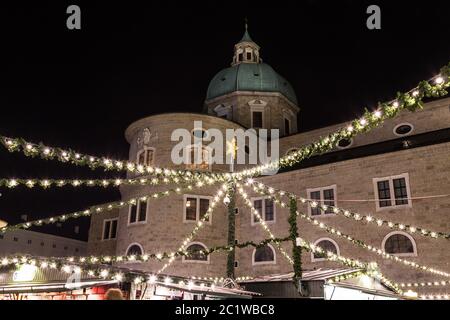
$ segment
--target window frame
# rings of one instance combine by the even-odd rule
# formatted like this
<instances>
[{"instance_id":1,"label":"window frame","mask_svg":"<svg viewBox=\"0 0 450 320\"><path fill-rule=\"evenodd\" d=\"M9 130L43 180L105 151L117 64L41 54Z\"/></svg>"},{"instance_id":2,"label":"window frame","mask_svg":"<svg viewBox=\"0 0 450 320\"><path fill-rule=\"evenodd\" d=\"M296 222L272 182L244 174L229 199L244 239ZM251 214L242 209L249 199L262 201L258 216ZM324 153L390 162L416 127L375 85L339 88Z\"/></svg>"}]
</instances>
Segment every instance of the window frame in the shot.
<instances>
[{"instance_id":1,"label":"window frame","mask_svg":"<svg viewBox=\"0 0 450 320\"><path fill-rule=\"evenodd\" d=\"M318 245L321 241L329 241L334 244L334 245L336 249L336 254L339 255L340 255L340 250L339 246L336 241L330 238L326 237L324 237L317 239L314 243L314 245ZM311 262L315 262L328 261L327 259L323 258L315 258L313 252L310 253L311 257Z\"/></svg>"},{"instance_id":2,"label":"window frame","mask_svg":"<svg viewBox=\"0 0 450 320\"><path fill-rule=\"evenodd\" d=\"M408 122L403 122L394 126L393 131L394 135L396 135L398 137L405 137L411 135L414 131L414 125ZM411 128L411 129L408 133L404 134L400 134L395 131L400 127L405 125L410 126Z\"/></svg>"},{"instance_id":3,"label":"window frame","mask_svg":"<svg viewBox=\"0 0 450 320\"><path fill-rule=\"evenodd\" d=\"M125 256L128 256L128 252L131 247L135 245L138 245L136 246L140 247L141 251L141 255L144 255L145 253L143 246L139 243L137 242L134 242L130 243L125 251ZM137 261L135 262L131 262L134 263L139 262L141 261Z\"/></svg>"},{"instance_id":4,"label":"window frame","mask_svg":"<svg viewBox=\"0 0 450 320\"><path fill-rule=\"evenodd\" d=\"M139 221L139 214L141 202L143 202L138 199L137 198L136 209L136 219L134 222L130 222L131 214L131 209L133 205L134 204L129 204L128 208L127 225L127 226L131 226L143 224L146 224L148 219L148 215L149 201L145 201L146 205L146 209L145 220L141 221Z\"/></svg>"},{"instance_id":5,"label":"window frame","mask_svg":"<svg viewBox=\"0 0 450 320\"><path fill-rule=\"evenodd\" d=\"M252 254L252 266L269 265L275 265L277 262L277 256L274 247L270 244L265 245L268 247L272 250L274 258L272 261L262 261L256 262L255 260L255 256L257 248L254 248Z\"/></svg>"},{"instance_id":6,"label":"window frame","mask_svg":"<svg viewBox=\"0 0 450 320\"><path fill-rule=\"evenodd\" d=\"M411 241L413 248L413 252L411 253L388 253L390 255L401 257L417 257L418 255L417 251L417 247L415 239L409 234L405 232L401 231L392 231L385 236L382 241L381 247L384 253L385 252L386 254L385 247L386 241L392 236L398 234L405 236Z\"/></svg>"},{"instance_id":7,"label":"window frame","mask_svg":"<svg viewBox=\"0 0 450 320\"><path fill-rule=\"evenodd\" d=\"M184 163L186 170L203 171L211 171L212 169L212 150L208 146L191 144L184 148ZM208 159L208 169L204 169L195 167L189 167L194 165L197 166L198 164L193 163L189 164L188 161L189 158L193 148L201 148L202 150L202 158L203 156L203 151L206 151L208 155L207 157ZM192 162L196 161L194 160L196 159L191 159Z\"/></svg>"},{"instance_id":8,"label":"window frame","mask_svg":"<svg viewBox=\"0 0 450 320\"><path fill-rule=\"evenodd\" d=\"M117 239L118 223L118 218L111 218L109 219L105 219L103 220L102 237L102 241L116 240ZM107 222L111 222L110 227L109 234L109 236L106 240L104 237L105 233L105 229L106 225ZM117 222L116 229L116 234L114 238L111 238L112 226L113 221L115 221Z\"/></svg>"},{"instance_id":9,"label":"window frame","mask_svg":"<svg viewBox=\"0 0 450 320\"><path fill-rule=\"evenodd\" d=\"M250 108L251 109L250 111L251 119L250 128L259 129L265 129L265 106L259 106L251 105ZM254 124L253 117L253 113L256 112L261 112L262 116L262 127L254 127L253 124Z\"/></svg>"},{"instance_id":10,"label":"window frame","mask_svg":"<svg viewBox=\"0 0 450 320\"><path fill-rule=\"evenodd\" d=\"M210 255L206 255L207 259L206 261L204 260L192 260L186 259L186 258L183 254L182 259L182 263L195 263L206 264L210 264ZM207 247L207 246L201 242L190 242L186 247L186 252L188 248L193 245L198 245L202 246L206 251Z\"/></svg>"},{"instance_id":11,"label":"window frame","mask_svg":"<svg viewBox=\"0 0 450 320\"><path fill-rule=\"evenodd\" d=\"M402 174L383 177L373 178L373 183L375 199L376 211L393 210L395 209L410 208L412 207L411 194L409 177L409 173L402 173ZM395 197L394 185L393 180L400 178L404 178L406 186L407 194L407 204L403 204L397 205L395 203L396 198ZM389 199L379 199L378 184L381 181L389 181L389 185L390 197ZM380 201L386 201L390 200L391 204L390 206L386 206L380 207Z\"/></svg>"},{"instance_id":12,"label":"window frame","mask_svg":"<svg viewBox=\"0 0 450 320\"><path fill-rule=\"evenodd\" d=\"M155 162L156 148L152 147L145 146L137 152L136 160L136 164L139 165L150 166L154 166L155 164ZM147 160L148 154L145 152L149 150L152 150L153 152L153 160L151 164L149 165L147 164ZM139 158L142 153L144 153L144 164L139 163Z\"/></svg>"},{"instance_id":13,"label":"window frame","mask_svg":"<svg viewBox=\"0 0 450 320\"><path fill-rule=\"evenodd\" d=\"M334 200L334 207L338 207L337 200L337 184L327 186L314 188L307 188L306 191L307 195L306 199L310 199L310 193L313 192L320 192L320 200L318 204L318 206L320 206L324 205L324 201L328 201L324 199L324 190L334 189L333 190ZM319 210L320 214L316 215L312 215L312 208L310 203L309 202L307 206L308 208L308 215L312 217L322 217L335 216L337 215L333 212L329 213L324 213L324 211L320 209Z\"/></svg>"},{"instance_id":14,"label":"window frame","mask_svg":"<svg viewBox=\"0 0 450 320\"><path fill-rule=\"evenodd\" d=\"M292 130L292 122L290 118L285 115L282 117L284 118L283 122L284 134L286 136L290 135ZM287 132L286 127L286 120L289 124L289 129Z\"/></svg>"},{"instance_id":15,"label":"window frame","mask_svg":"<svg viewBox=\"0 0 450 320\"><path fill-rule=\"evenodd\" d=\"M274 201L268 196L262 196L258 197L251 197L250 199L252 203L253 208L254 206L254 202L258 200L263 200L262 205L262 212L259 212L263 219L266 224L274 224L276 223L276 219L277 213L275 202L273 202L273 211L274 219L269 221L266 220L266 211L265 213L266 208L265 204L265 200L268 199ZM261 223L259 222L255 222L254 219L254 215L250 213L251 225L252 226L258 225Z\"/></svg>"},{"instance_id":16,"label":"window frame","mask_svg":"<svg viewBox=\"0 0 450 320\"><path fill-rule=\"evenodd\" d=\"M200 199L205 199L209 200L209 205L210 207L213 197L211 196L198 195L188 194L183 194L183 223L198 223L199 220L200 222ZM186 206L187 198L195 198L196 200L196 219L194 220L187 220L186 217ZM210 212L208 221L205 221L205 223L211 225L212 223L212 212L211 214Z\"/></svg>"}]
</instances>

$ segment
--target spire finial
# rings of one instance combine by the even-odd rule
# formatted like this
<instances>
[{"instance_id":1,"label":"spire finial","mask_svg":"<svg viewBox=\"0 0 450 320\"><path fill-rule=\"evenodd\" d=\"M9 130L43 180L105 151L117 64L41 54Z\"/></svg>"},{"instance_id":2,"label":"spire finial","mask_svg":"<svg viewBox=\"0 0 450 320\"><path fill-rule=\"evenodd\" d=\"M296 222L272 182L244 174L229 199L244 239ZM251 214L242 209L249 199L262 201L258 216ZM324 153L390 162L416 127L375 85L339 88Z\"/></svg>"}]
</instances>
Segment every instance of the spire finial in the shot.
<instances>
[{"instance_id":1,"label":"spire finial","mask_svg":"<svg viewBox=\"0 0 450 320\"><path fill-rule=\"evenodd\" d=\"M245 30L248 31L248 19L249 18L245 17Z\"/></svg>"}]
</instances>

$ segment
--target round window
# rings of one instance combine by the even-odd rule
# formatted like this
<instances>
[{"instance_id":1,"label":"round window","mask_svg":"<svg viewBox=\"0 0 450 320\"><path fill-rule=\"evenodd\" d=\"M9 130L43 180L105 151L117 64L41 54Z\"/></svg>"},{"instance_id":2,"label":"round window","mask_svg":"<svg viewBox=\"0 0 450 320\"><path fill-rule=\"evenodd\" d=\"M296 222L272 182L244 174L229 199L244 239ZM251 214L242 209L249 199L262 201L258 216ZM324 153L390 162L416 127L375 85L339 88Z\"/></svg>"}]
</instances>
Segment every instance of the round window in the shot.
<instances>
[{"instance_id":1,"label":"round window","mask_svg":"<svg viewBox=\"0 0 450 320\"><path fill-rule=\"evenodd\" d=\"M351 139L344 139L346 138L342 139L338 142L338 148L342 148L341 149L349 147L353 142L353 140Z\"/></svg>"},{"instance_id":2,"label":"round window","mask_svg":"<svg viewBox=\"0 0 450 320\"><path fill-rule=\"evenodd\" d=\"M399 135L397 136L402 136L410 134L413 130L413 126L411 124L407 123L403 123L398 125L394 128L394 134Z\"/></svg>"}]
</instances>

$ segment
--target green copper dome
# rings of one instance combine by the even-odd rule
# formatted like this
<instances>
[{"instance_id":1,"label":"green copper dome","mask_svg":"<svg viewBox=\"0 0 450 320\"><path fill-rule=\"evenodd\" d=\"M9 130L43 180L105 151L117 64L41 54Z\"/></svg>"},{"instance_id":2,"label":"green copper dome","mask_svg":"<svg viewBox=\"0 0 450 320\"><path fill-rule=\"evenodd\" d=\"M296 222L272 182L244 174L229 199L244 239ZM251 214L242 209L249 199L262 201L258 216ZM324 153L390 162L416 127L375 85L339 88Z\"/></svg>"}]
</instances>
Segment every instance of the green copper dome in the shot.
<instances>
[{"instance_id":1,"label":"green copper dome","mask_svg":"<svg viewBox=\"0 0 450 320\"><path fill-rule=\"evenodd\" d=\"M236 91L249 91L272 92L278 92L284 95L289 100L297 106L297 99L294 91L291 85L270 66L264 63L241 63L222 70L216 74L210 82L207 92L207 100L215 98Z\"/></svg>"}]
</instances>

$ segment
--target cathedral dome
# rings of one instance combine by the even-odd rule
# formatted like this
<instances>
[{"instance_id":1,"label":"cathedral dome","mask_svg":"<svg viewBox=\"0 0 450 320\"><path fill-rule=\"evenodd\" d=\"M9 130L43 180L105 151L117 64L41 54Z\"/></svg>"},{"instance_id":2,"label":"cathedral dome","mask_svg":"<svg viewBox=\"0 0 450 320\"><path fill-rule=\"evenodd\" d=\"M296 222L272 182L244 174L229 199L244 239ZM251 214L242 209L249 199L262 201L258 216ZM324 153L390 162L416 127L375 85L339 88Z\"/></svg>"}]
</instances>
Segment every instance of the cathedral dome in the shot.
<instances>
[{"instance_id":1,"label":"cathedral dome","mask_svg":"<svg viewBox=\"0 0 450 320\"><path fill-rule=\"evenodd\" d=\"M288 100L297 105L297 101L295 93L291 85L270 66L262 62L259 51L260 47L251 39L246 25L245 33L242 38L234 47L234 54L231 67L224 69L217 73L210 82L207 92L206 101L232 92L239 91L276 92L283 94Z\"/></svg>"},{"instance_id":2,"label":"cathedral dome","mask_svg":"<svg viewBox=\"0 0 450 320\"><path fill-rule=\"evenodd\" d=\"M281 76L269 65L261 62L262 63L242 63L236 64L228 68L222 70L217 73L210 82L208 87L206 100L209 100L232 92L239 91L277 92L282 94L289 100L297 106L297 99L294 91L290 83Z\"/></svg>"}]
</instances>

